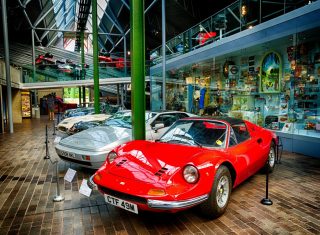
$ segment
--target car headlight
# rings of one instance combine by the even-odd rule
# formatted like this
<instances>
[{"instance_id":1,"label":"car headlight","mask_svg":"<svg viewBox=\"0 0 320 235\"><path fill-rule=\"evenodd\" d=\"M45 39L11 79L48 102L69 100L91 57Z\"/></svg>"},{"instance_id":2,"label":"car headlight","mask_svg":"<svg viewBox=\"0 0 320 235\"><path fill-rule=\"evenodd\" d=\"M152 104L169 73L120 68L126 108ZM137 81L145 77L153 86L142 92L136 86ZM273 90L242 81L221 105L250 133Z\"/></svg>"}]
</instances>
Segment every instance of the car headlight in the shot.
<instances>
[{"instance_id":1,"label":"car headlight","mask_svg":"<svg viewBox=\"0 0 320 235\"><path fill-rule=\"evenodd\" d=\"M117 156L117 153L113 151L109 153L107 157L108 162L109 164L112 163Z\"/></svg>"},{"instance_id":2,"label":"car headlight","mask_svg":"<svg viewBox=\"0 0 320 235\"><path fill-rule=\"evenodd\" d=\"M199 174L198 169L194 166L190 165L188 165L184 168L183 172L183 176L185 180L189 183L195 183L197 182L199 178Z\"/></svg>"}]
</instances>

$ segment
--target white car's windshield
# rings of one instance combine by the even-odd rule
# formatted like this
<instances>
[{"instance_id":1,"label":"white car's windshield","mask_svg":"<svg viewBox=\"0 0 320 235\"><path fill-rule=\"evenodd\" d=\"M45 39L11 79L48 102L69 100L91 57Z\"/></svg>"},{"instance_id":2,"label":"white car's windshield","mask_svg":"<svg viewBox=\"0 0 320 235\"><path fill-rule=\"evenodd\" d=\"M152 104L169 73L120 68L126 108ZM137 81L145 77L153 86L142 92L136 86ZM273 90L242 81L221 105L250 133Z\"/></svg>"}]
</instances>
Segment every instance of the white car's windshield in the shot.
<instances>
[{"instance_id":1,"label":"white car's windshield","mask_svg":"<svg viewBox=\"0 0 320 235\"><path fill-rule=\"evenodd\" d=\"M122 111L115 113L113 116L106 120L106 122L102 125L109 126L118 126L126 128L132 128L132 116L131 111ZM145 115L146 122L155 115L154 113L146 112Z\"/></svg>"},{"instance_id":2,"label":"white car's windshield","mask_svg":"<svg viewBox=\"0 0 320 235\"><path fill-rule=\"evenodd\" d=\"M176 143L181 144L190 145L219 148L225 148L225 142L227 127L224 123L214 121L202 120L179 120L161 137L159 141L161 142Z\"/></svg>"}]
</instances>

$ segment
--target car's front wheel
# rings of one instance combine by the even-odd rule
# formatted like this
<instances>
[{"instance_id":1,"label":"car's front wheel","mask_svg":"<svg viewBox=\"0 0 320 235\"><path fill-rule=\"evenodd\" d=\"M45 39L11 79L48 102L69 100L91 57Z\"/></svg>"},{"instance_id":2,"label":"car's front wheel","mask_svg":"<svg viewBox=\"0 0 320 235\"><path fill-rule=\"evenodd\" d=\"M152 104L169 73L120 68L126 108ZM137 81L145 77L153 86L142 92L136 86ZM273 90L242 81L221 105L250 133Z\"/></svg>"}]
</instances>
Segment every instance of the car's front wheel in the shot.
<instances>
[{"instance_id":1,"label":"car's front wheel","mask_svg":"<svg viewBox=\"0 0 320 235\"><path fill-rule=\"evenodd\" d=\"M269 171L271 173L274 169L276 161L276 148L274 142L272 142L270 148L267 161L264 168L264 171Z\"/></svg>"},{"instance_id":2,"label":"car's front wheel","mask_svg":"<svg viewBox=\"0 0 320 235\"><path fill-rule=\"evenodd\" d=\"M216 173L211 191L208 200L201 204L200 207L202 213L206 216L210 218L216 218L222 215L225 211L227 207L229 200L232 188L232 181L231 176L229 170L226 166L220 166L216 172Z\"/></svg>"}]
</instances>

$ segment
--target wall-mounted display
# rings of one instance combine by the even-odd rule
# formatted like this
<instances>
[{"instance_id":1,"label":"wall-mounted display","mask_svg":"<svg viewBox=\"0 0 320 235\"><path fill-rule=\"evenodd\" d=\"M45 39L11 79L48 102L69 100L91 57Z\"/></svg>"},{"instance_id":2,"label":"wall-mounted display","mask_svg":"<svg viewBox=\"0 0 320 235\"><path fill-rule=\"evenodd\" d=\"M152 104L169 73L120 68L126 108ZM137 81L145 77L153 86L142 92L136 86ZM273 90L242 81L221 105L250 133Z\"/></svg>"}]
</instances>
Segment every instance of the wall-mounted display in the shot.
<instances>
[{"instance_id":1,"label":"wall-mounted display","mask_svg":"<svg viewBox=\"0 0 320 235\"><path fill-rule=\"evenodd\" d=\"M274 52L268 52L263 58L261 63L260 76L260 87L259 91L262 93L275 93L280 92L280 85L281 69L282 65L281 63L281 59L278 53Z\"/></svg>"},{"instance_id":2,"label":"wall-mounted display","mask_svg":"<svg viewBox=\"0 0 320 235\"><path fill-rule=\"evenodd\" d=\"M25 118L31 118L31 101L30 92L28 91L22 91L21 94L22 110L22 117Z\"/></svg>"}]
</instances>

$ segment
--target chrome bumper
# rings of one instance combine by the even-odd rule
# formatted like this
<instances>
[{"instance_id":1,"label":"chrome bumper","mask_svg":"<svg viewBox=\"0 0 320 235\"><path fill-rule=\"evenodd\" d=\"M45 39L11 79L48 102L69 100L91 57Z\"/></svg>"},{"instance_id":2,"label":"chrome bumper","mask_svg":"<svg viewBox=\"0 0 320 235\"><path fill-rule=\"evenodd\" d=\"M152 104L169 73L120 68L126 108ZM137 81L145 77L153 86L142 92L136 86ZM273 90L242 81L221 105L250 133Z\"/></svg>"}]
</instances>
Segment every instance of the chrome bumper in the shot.
<instances>
[{"instance_id":1,"label":"chrome bumper","mask_svg":"<svg viewBox=\"0 0 320 235\"><path fill-rule=\"evenodd\" d=\"M90 177L89 178L87 182L88 187L92 189L96 188L97 185L93 182L93 179L94 175L93 175Z\"/></svg>"},{"instance_id":2,"label":"chrome bumper","mask_svg":"<svg viewBox=\"0 0 320 235\"><path fill-rule=\"evenodd\" d=\"M194 198L182 201L172 201L154 200L148 199L147 204L149 208L160 209L166 210L175 209L179 209L186 208L199 204L208 199L209 195L207 194Z\"/></svg>"}]
</instances>

